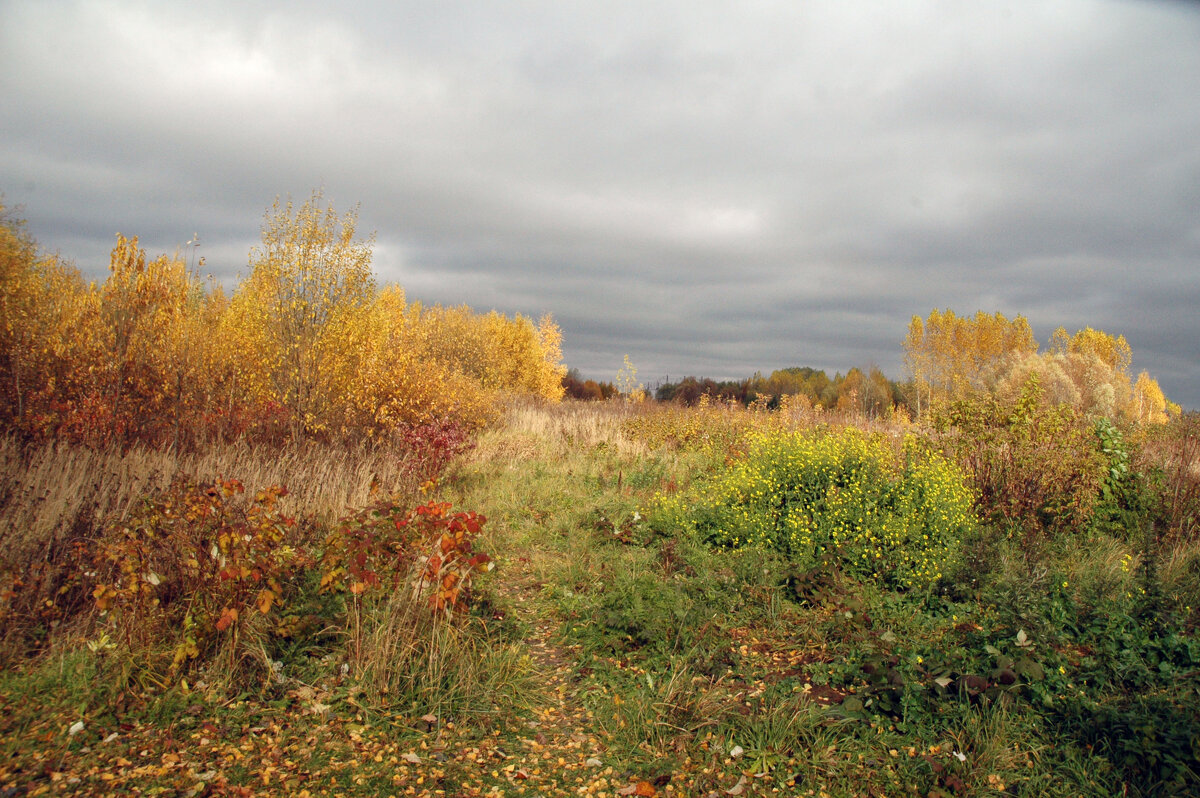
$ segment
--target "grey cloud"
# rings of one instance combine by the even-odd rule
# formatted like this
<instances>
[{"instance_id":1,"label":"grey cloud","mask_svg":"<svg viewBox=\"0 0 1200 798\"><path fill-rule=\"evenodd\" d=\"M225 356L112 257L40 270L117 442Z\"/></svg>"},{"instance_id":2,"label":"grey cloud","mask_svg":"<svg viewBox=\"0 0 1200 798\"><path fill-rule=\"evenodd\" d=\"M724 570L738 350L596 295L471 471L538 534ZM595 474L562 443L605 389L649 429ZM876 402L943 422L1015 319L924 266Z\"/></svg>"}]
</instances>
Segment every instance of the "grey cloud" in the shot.
<instances>
[{"instance_id":1,"label":"grey cloud","mask_svg":"<svg viewBox=\"0 0 1200 798\"><path fill-rule=\"evenodd\" d=\"M732 11L710 3L507 4L475 3L180 3L0 1L8 25L0 32L1 173L7 203L24 203L35 236L100 275L115 231L140 235L150 249L171 252L198 230L208 270L227 281L244 270L265 210L278 193L302 199L319 186L340 210L361 202L360 230L376 230L379 278L403 284L411 298L533 315L552 310L564 328L567 362L609 380L627 352L646 375L734 377L799 363L840 371L873 363L900 377L900 342L909 317L936 307L1026 314L1043 341L1058 324L1127 334L1139 367L1159 376L1170 397L1200 408L1200 319L1194 311L1200 286L1200 109L1200 12L1190 5L1165 2L1087 2L950 5L925 1L866 10L839 3L749 4Z\"/></svg>"}]
</instances>

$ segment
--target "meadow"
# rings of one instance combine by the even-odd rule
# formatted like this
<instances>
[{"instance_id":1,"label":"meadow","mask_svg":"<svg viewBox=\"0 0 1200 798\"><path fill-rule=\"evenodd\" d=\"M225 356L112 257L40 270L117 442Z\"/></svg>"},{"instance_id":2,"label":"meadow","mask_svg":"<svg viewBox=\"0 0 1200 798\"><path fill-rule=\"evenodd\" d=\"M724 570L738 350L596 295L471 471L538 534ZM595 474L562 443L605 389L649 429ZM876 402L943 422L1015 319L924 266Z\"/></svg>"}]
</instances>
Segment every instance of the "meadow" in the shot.
<instances>
[{"instance_id":1,"label":"meadow","mask_svg":"<svg viewBox=\"0 0 1200 798\"><path fill-rule=\"evenodd\" d=\"M787 405L775 410L718 403L536 402L509 403L494 424L457 443L452 458L371 445L292 445L278 451L230 443L187 456L147 448L4 440L0 448L4 675L0 679L0 788L7 794L127 794L236 795L1181 795L1199 792L1200 654L1194 635L1200 604L1200 550L1194 534L1198 476L1196 418L1186 414L1152 430L1087 424L1080 436L1027 434L1062 419L1048 404L990 427L891 421Z\"/></svg>"},{"instance_id":2,"label":"meadow","mask_svg":"<svg viewBox=\"0 0 1200 798\"><path fill-rule=\"evenodd\" d=\"M614 384L585 381L566 369L556 322L411 302L399 286L377 286L353 212L339 217L317 191L304 204L275 203L246 277L230 289L201 279L183 255L148 257L135 238L118 237L104 283L87 282L73 265L45 252L0 208L0 795L789 796L1136 796L1200 794L1200 540L1200 418L1170 403L1147 372L1133 378L1129 342L1097 330L1056 331L1042 353L1025 318L937 311L912 321L903 344L911 380L896 384L874 367L835 375L800 366L725 384L689 377L648 399L628 356Z\"/></svg>"}]
</instances>

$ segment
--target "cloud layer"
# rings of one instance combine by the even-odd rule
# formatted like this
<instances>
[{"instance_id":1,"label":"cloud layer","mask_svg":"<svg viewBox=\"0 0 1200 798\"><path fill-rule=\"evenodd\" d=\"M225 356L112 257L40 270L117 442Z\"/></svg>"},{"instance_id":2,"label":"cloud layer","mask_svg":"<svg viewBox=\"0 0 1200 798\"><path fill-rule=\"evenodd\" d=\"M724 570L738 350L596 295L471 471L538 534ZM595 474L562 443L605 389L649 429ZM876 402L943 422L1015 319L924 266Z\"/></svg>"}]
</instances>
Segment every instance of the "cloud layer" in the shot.
<instances>
[{"instance_id":1,"label":"cloud layer","mask_svg":"<svg viewBox=\"0 0 1200 798\"><path fill-rule=\"evenodd\" d=\"M362 229L377 231L376 267L382 280L401 283L413 298L535 315L553 311L564 330L566 361L588 375L611 380L628 352L644 377L741 376L797 364L840 370L874 363L898 378L905 324L935 307L1026 315L1044 342L1056 326L1102 328L1130 339L1137 369L1149 369L1172 399L1200 408L1200 41L1200 10L1184 3L1092 2L994 4L898 3L881 7L840 3L604 3L495 3L37 2L0 2L1 188L9 204L22 204L38 241L100 277L116 231L138 235L151 251L173 251L199 231L208 270L227 279L244 270L265 210L278 193L302 198L321 186L340 211L360 202Z\"/></svg>"}]
</instances>

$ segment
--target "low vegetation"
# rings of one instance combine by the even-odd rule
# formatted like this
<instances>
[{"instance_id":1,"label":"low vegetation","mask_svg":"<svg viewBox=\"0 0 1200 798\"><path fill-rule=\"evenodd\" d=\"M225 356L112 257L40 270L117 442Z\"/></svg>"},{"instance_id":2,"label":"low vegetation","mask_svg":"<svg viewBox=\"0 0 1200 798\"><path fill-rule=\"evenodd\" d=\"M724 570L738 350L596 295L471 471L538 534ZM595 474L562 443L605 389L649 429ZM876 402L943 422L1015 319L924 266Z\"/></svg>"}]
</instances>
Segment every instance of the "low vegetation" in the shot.
<instances>
[{"instance_id":1,"label":"low vegetation","mask_svg":"<svg viewBox=\"0 0 1200 798\"><path fill-rule=\"evenodd\" d=\"M388 486L368 464L374 452L335 450L344 484L323 487L347 500L339 516L318 495L204 475L204 462L178 463L191 477L142 481L142 499L120 499L116 480L96 489L87 506L111 508L93 516L72 505L40 506L45 530L60 530L55 547L7 552L8 574L56 563L63 574L29 606L27 581L7 581L4 787L46 792L343 793L590 794L1089 795L1194 794L1200 651L1193 636L1200 606L1199 551L1192 536L1196 476L1194 417L1185 416L1150 435L1096 430L1089 444L1101 457L1071 459L1069 436L1041 455L1089 467L1098 493L1080 522L1019 524L1003 491L977 491L984 469L955 435L865 429L728 406L675 410L613 404L515 405L453 463ZM4 511L5 535L51 485L19 487L31 463L53 476L87 451L60 445L10 445ZM1054 480L1037 488L1040 505L1070 509L1079 484ZM109 452L109 467L135 473L147 452ZM712 437L681 433L693 412L711 425ZM268 472L229 455L251 478ZM1183 514L1174 503L1188 494L1194 505Z\"/></svg>"}]
</instances>

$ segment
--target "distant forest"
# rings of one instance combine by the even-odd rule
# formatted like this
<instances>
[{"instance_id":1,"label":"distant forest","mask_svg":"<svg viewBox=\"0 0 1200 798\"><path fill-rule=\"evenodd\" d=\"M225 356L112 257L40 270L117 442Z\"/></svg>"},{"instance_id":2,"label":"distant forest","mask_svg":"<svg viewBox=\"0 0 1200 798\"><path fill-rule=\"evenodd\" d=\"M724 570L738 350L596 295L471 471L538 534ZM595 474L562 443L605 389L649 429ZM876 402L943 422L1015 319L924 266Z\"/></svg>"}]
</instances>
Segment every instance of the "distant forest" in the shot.
<instances>
[{"instance_id":1,"label":"distant forest","mask_svg":"<svg viewBox=\"0 0 1200 798\"><path fill-rule=\"evenodd\" d=\"M845 374L837 373L831 378L824 370L795 366L774 371L766 378L760 372L740 380L717 380L706 377L687 376L676 382L667 379L652 387L648 394L658 401L694 405L707 395L711 400L741 403L746 406L761 400L774 410L783 396L805 396L814 407L858 411L870 417L888 417L899 407L907 408L912 394L911 387L889 379L875 366L864 373L860 368L852 368ZM562 378L565 395L582 400L604 400L619 395L620 391L614 383L582 379L577 369L572 369Z\"/></svg>"}]
</instances>

